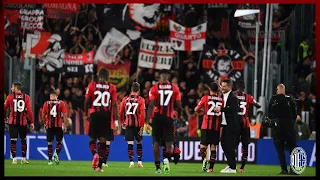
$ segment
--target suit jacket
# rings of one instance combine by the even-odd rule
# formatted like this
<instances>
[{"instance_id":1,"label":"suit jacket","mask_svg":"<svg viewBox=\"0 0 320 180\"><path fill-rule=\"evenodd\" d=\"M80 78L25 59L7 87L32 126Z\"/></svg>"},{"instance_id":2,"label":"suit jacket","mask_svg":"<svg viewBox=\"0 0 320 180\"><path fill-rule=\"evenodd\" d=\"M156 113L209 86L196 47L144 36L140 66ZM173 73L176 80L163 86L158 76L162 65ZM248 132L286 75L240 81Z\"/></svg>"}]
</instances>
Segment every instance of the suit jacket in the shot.
<instances>
[{"instance_id":1,"label":"suit jacket","mask_svg":"<svg viewBox=\"0 0 320 180\"><path fill-rule=\"evenodd\" d=\"M231 129L237 130L238 129L240 124L238 112L239 112L239 101L235 94L232 92L231 91L227 99L227 102L223 102L226 103L225 107L221 108L221 112L223 112L225 113L226 123L227 121L227 126ZM223 99L223 94L222 97Z\"/></svg>"}]
</instances>

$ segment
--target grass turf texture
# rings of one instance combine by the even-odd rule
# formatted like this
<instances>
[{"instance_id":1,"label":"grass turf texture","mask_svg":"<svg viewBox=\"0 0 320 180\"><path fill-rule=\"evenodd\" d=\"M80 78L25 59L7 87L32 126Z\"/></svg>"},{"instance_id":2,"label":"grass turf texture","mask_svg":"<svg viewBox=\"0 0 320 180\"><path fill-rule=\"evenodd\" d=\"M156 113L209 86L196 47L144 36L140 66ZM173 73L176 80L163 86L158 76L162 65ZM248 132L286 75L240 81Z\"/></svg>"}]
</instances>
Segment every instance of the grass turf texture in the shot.
<instances>
[{"instance_id":1,"label":"grass turf texture","mask_svg":"<svg viewBox=\"0 0 320 180\"><path fill-rule=\"evenodd\" d=\"M31 164L24 165L20 164L20 160L18 160L18 164L15 165L11 164L12 160L5 160L5 176L276 176L280 171L280 166L266 165L259 165L247 164L245 170L247 171L243 174L241 173L233 174L223 174L219 171L224 168L227 164L215 164L215 172L211 173L204 172L201 170L202 164L201 162L197 163L178 163L176 166L174 163L170 163L170 167L171 171L170 174L164 174L163 170L161 174L155 174L155 168L154 163L143 163L144 168L137 168L137 161L134 168L128 168L130 162L108 162L108 168L106 167L103 168L104 172L97 172L91 169L91 161L60 161L60 165L53 164L55 165L48 166L48 161L30 160L29 163ZM313 167L307 167L303 173L299 176L316 176L316 169ZM238 163L238 169L240 166Z\"/></svg>"}]
</instances>

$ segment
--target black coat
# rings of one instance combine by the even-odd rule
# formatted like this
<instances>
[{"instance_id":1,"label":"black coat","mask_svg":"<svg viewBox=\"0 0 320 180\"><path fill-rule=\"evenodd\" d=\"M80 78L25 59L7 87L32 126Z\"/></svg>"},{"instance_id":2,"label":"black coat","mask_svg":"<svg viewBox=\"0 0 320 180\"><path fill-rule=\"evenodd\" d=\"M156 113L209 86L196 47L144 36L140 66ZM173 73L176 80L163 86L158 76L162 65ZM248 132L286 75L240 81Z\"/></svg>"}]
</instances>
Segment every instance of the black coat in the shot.
<instances>
[{"instance_id":1,"label":"black coat","mask_svg":"<svg viewBox=\"0 0 320 180\"><path fill-rule=\"evenodd\" d=\"M239 101L235 94L232 92L230 92L230 93L227 100L225 107L223 107L221 108L221 112L224 112L228 128L236 130L239 128L239 124L240 124L238 112L239 112ZM223 94L222 97L223 99Z\"/></svg>"}]
</instances>

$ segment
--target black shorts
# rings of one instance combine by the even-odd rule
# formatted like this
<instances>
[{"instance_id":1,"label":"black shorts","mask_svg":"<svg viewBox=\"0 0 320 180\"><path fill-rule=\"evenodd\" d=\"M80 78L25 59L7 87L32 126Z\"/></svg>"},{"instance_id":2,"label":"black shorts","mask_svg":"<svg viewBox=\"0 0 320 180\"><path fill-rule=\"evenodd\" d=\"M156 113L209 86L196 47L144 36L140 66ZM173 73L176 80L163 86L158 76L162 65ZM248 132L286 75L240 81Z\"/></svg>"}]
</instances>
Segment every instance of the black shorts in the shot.
<instances>
[{"instance_id":1,"label":"black shorts","mask_svg":"<svg viewBox=\"0 0 320 180\"><path fill-rule=\"evenodd\" d=\"M102 137L107 139L110 138L111 132L113 136L113 132L111 129L111 114L110 112L106 112L102 111L104 112L97 112L91 113L90 118L89 132L88 133L89 137L95 139Z\"/></svg>"},{"instance_id":2,"label":"black shorts","mask_svg":"<svg viewBox=\"0 0 320 180\"><path fill-rule=\"evenodd\" d=\"M161 143L162 141L166 142L170 142L174 141L174 126L173 119L161 114L155 113L152 123L152 130L153 142L156 142Z\"/></svg>"},{"instance_id":3,"label":"black shorts","mask_svg":"<svg viewBox=\"0 0 320 180\"><path fill-rule=\"evenodd\" d=\"M106 138L106 141L113 141L114 139L114 132L112 128L110 131L110 132Z\"/></svg>"},{"instance_id":4,"label":"black shorts","mask_svg":"<svg viewBox=\"0 0 320 180\"><path fill-rule=\"evenodd\" d=\"M208 146L209 144L212 145L218 145L219 143L220 135L220 131L215 130L211 129L212 130L208 129L201 129L201 133L200 144L203 145Z\"/></svg>"},{"instance_id":5,"label":"black shorts","mask_svg":"<svg viewBox=\"0 0 320 180\"><path fill-rule=\"evenodd\" d=\"M61 142L63 139L64 134L62 128L60 127L61 128L57 127L52 127L54 128L49 128L45 131L47 131L46 138L47 136L47 142L52 142L54 139L55 136L57 142Z\"/></svg>"},{"instance_id":6,"label":"black shorts","mask_svg":"<svg viewBox=\"0 0 320 180\"><path fill-rule=\"evenodd\" d=\"M27 130L28 132L27 126L11 125L10 123L9 128L10 139L11 138L18 138L18 134L20 138L21 139L25 139L27 135Z\"/></svg>"},{"instance_id":7,"label":"black shorts","mask_svg":"<svg viewBox=\"0 0 320 180\"><path fill-rule=\"evenodd\" d=\"M141 136L138 134L140 130L140 127L128 126L127 125L125 132L125 140L128 141L134 141L135 138L136 140L136 141L140 142L142 140L142 136Z\"/></svg>"},{"instance_id":8,"label":"black shorts","mask_svg":"<svg viewBox=\"0 0 320 180\"><path fill-rule=\"evenodd\" d=\"M240 129L237 134L236 140L236 144L239 145L240 141L244 147L245 146L249 145L250 141L250 127L240 127Z\"/></svg>"}]
</instances>

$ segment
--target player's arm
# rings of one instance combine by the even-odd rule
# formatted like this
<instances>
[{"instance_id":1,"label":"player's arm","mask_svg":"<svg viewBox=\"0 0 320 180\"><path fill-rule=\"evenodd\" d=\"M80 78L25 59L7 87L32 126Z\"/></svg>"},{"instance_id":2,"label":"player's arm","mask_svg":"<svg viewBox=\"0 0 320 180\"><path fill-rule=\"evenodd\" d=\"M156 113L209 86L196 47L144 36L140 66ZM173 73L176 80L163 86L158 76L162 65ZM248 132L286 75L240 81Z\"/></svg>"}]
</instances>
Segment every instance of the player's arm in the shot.
<instances>
[{"instance_id":1,"label":"player's arm","mask_svg":"<svg viewBox=\"0 0 320 180\"><path fill-rule=\"evenodd\" d=\"M120 120L122 124L125 123L124 113L125 109L125 101L126 97L124 97L121 102L120 105Z\"/></svg>"},{"instance_id":2,"label":"player's arm","mask_svg":"<svg viewBox=\"0 0 320 180\"><path fill-rule=\"evenodd\" d=\"M84 107L84 116L88 117L89 102L90 102L92 92L90 91L92 91L91 88L91 82L88 86L85 96Z\"/></svg>"},{"instance_id":3,"label":"player's arm","mask_svg":"<svg viewBox=\"0 0 320 180\"><path fill-rule=\"evenodd\" d=\"M32 124L34 124L34 116L33 115L31 101L30 96L25 96L27 97L26 100L27 113L29 117L31 125Z\"/></svg>"},{"instance_id":4,"label":"player's arm","mask_svg":"<svg viewBox=\"0 0 320 180\"><path fill-rule=\"evenodd\" d=\"M200 101L197 105L194 110L197 114L199 114L204 104L205 100L205 96L203 97L202 97Z\"/></svg>"},{"instance_id":5,"label":"player's arm","mask_svg":"<svg viewBox=\"0 0 320 180\"><path fill-rule=\"evenodd\" d=\"M146 119L146 123L149 124L150 124L149 122L153 109L155 103L155 99L156 95L155 97L154 87L152 87L149 92L149 102L147 112Z\"/></svg>"},{"instance_id":6,"label":"player's arm","mask_svg":"<svg viewBox=\"0 0 320 180\"><path fill-rule=\"evenodd\" d=\"M221 112L238 112L239 107L238 106L239 102L238 104L238 100L236 96L230 94L229 96L231 96L230 100L231 102L230 101L230 106L226 105L225 107L221 107Z\"/></svg>"},{"instance_id":7,"label":"player's arm","mask_svg":"<svg viewBox=\"0 0 320 180\"><path fill-rule=\"evenodd\" d=\"M118 124L119 116L117 101L117 90L115 86L113 84L112 88L111 95L112 109L114 114L113 114L114 116L115 124Z\"/></svg>"},{"instance_id":8,"label":"player's arm","mask_svg":"<svg viewBox=\"0 0 320 180\"><path fill-rule=\"evenodd\" d=\"M64 125L65 131L68 125L68 116L67 118L68 113L68 109L66 105L63 101L61 101L62 105L61 103L62 106L61 107L64 121Z\"/></svg>"},{"instance_id":9,"label":"player's arm","mask_svg":"<svg viewBox=\"0 0 320 180\"><path fill-rule=\"evenodd\" d=\"M251 96L249 96L249 103L253 105L257 108L261 108L261 105L258 103L260 102L258 102Z\"/></svg>"},{"instance_id":10,"label":"player's arm","mask_svg":"<svg viewBox=\"0 0 320 180\"><path fill-rule=\"evenodd\" d=\"M42 109L42 112L41 115L42 113L41 120L44 124L45 123L48 112L48 106L47 102L45 102Z\"/></svg>"},{"instance_id":11,"label":"player's arm","mask_svg":"<svg viewBox=\"0 0 320 180\"><path fill-rule=\"evenodd\" d=\"M175 87L176 94L175 99L175 103L177 107L177 113L178 115L177 120L180 120L180 118L182 115L182 108L181 97L179 88L177 86L173 86Z\"/></svg>"},{"instance_id":12,"label":"player's arm","mask_svg":"<svg viewBox=\"0 0 320 180\"><path fill-rule=\"evenodd\" d=\"M145 101L142 97L141 100L139 102L140 113L139 116L140 126L143 127L144 127L145 113Z\"/></svg>"}]
</instances>

